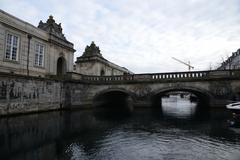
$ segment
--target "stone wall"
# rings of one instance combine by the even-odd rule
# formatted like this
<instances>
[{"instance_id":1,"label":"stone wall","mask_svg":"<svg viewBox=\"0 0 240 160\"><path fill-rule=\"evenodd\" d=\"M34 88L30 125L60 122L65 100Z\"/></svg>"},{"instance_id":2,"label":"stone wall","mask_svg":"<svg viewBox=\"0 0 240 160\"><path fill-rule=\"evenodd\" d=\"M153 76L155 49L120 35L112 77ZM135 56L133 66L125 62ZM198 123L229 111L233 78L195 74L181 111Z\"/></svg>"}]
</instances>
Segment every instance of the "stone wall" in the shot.
<instances>
[{"instance_id":1,"label":"stone wall","mask_svg":"<svg viewBox=\"0 0 240 160\"><path fill-rule=\"evenodd\" d=\"M16 114L21 113L35 112L53 110L65 108L64 107L65 94L62 81L53 80L42 78L37 78L31 77L1 74L0 83L0 115Z\"/></svg>"},{"instance_id":2,"label":"stone wall","mask_svg":"<svg viewBox=\"0 0 240 160\"><path fill-rule=\"evenodd\" d=\"M118 92L125 93L131 97L135 106L150 106L154 97L159 97L163 94L172 91L188 91L194 94L204 101L211 107L223 107L230 100L240 101L240 80L239 82L240 71L232 70L234 71L212 71L192 72L186 73L184 72L172 73L147 74L116 76L89 76L78 74L71 74L58 80L59 79L53 79L30 77L13 74L0 73L0 116L5 115L53 110L63 109L86 108L92 108L96 98L97 97L102 94L118 91Z\"/></svg>"}]
</instances>

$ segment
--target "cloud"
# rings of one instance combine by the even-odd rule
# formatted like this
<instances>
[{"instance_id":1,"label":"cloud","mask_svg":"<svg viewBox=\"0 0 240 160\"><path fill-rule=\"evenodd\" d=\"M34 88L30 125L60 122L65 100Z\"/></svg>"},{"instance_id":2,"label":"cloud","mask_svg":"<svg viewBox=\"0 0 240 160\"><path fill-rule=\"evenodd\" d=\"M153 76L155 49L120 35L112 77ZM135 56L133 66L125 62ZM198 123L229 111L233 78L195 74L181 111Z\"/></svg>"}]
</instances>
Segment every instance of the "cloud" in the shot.
<instances>
[{"instance_id":1,"label":"cloud","mask_svg":"<svg viewBox=\"0 0 240 160\"><path fill-rule=\"evenodd\" d=\"M210 63L213 67L222 61L222 57L226 57L239 48L240 23L239 0L233 0L229 1L223 0L214 0L210 1L204 0L173 0L169 1L161 0L151 0L147 1L131 0L112 1L104 0L72 0L71 2L64 0L60 1L56 0L40 1L21 0L23 1L13 0L2 0L1 3L2 9L24 20L36 25L41 19L45 21L51 13L55 18L58 23L62 22L63 30L68 40L73 42L77 50L75 57L81 55L87 45L94 41L100 48L104 57L137 73L150 72L186 71L188 67L175 61L170 57L175 57L187 62L188 60L198 70L202 70L209 69Z\"/></svg>"}]
</instances>

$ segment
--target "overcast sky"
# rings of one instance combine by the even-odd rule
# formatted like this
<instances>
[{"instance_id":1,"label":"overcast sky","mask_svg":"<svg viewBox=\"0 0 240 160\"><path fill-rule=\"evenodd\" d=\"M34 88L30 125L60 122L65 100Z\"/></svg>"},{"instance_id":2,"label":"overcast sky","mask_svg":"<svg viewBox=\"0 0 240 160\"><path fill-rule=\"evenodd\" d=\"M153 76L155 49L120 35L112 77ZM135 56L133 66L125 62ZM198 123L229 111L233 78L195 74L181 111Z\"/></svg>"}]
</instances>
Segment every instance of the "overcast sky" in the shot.
<instances>
[{"instance_id":1,"label":"overcast sky","mask_svg":"<svg viewBox=\"0 0 240 160\"><path fill-rule=\"evenodd\" d=\"M107 59L136 73L157 72L182 71L186 71L188 67L172 59L174 57L186 62L190 61L195 68L194 70L205 70L217 66L240 47L240 0L144 0L47 0L40 0L36 1L30 0L0 0L0 5L1 9L25 21L37 26L40 20L46 21L51 14L58 23L62 23L63 31L67 39L74 43L75 53L75 57L81 56L87 44L88 46L93 40L100 48L102 55Z\"/></svg>"}]
</instances>

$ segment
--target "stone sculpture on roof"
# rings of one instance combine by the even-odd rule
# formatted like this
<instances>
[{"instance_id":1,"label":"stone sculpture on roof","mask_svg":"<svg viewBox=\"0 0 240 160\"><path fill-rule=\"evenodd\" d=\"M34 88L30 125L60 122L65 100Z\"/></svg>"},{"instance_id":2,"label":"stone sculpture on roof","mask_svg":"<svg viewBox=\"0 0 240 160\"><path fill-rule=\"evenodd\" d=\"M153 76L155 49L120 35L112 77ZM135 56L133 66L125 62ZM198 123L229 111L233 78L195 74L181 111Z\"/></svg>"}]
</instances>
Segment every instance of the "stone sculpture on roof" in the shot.
<instances>
[{"instance_id":1,"label":"stone sculpture on roof","mask_svg":"<svg viewBox=\"0 0 240 160\"><path fill-rule=\"evenodd\" d=\"M84 52L82 56L85 57L95 56L99 56L102 57L102 55L101 55L99 47L95 45L94 41L93 40L90 46L87 45Z\"/></svg>"},{"instance_id":2,"label":"stone sculpture on roof","mask_svg":"<svg viewBox=\"0 0 240 160\"><path fill-rule=\"evenodd\" d=\"M50 14L49 18L46 23L42 22L42 19L39 23L38 28L43 29L41 30L47 31L47 32L56 36L59 38L64 39L62 40L66 40L66 39L63 33L62 34L62 30L61 23L57 24L53 18L52 14L51 16Z\"/></svg>"}]
</instances>

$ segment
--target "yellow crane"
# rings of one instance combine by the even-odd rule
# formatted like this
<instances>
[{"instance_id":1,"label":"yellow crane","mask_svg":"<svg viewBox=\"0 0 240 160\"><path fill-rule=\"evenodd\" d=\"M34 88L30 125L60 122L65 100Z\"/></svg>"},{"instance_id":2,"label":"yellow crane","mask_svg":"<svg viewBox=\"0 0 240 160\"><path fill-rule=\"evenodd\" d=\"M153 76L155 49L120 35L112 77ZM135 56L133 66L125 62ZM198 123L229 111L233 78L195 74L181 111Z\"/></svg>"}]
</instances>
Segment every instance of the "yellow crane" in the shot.
<instances>
[{"instance_id":1,"label":"yellow crane","mask_svg":"<svg viewBox=\"0 0 240 160\"><path fill-rule=\"evenodd\" d=\"M171 58L173 59L187 66L188 66L188 70L191 71L189 70L194 69L194 67L190 65L190 61L188 61L188 63L182 61L174 57Z\"/></svg>"}]
</instances>

